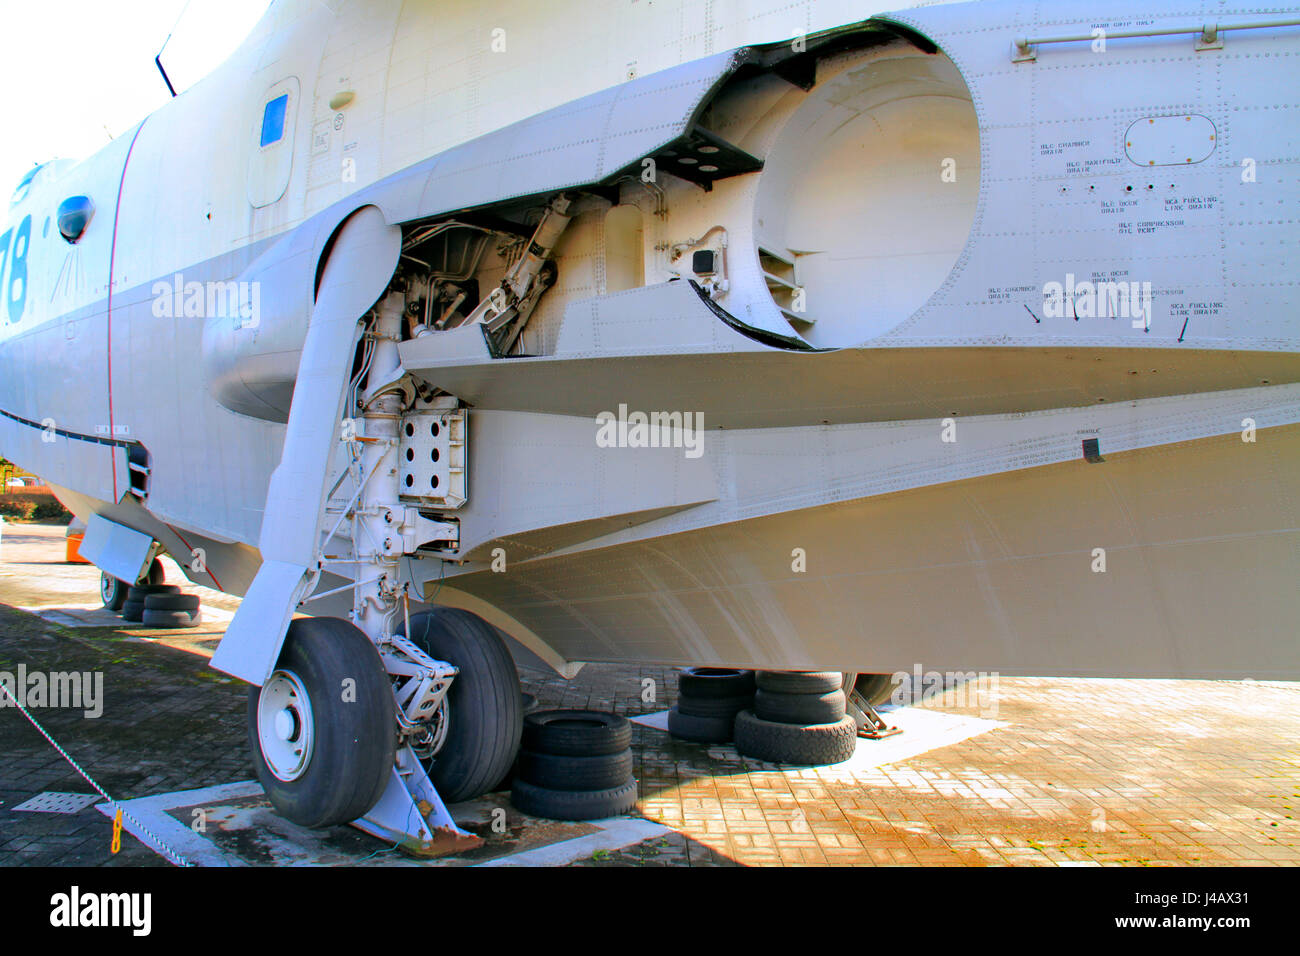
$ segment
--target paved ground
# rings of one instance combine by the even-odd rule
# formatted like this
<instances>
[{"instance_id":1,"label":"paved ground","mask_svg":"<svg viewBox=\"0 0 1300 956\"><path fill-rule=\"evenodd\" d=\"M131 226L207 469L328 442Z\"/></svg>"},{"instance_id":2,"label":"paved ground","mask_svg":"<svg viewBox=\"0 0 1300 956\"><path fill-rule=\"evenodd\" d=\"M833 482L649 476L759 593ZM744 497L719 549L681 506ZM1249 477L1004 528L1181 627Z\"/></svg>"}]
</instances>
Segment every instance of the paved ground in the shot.
<instances>
[{"instance_id":1,"label":"paved ground","mask_svg":"<svg viewBox=\"0 0 1300 956\"><path fill-rule=\"evenodd\" d=\"M954 686L920 705L945 714L995 718L1003 726L875 769L786 769L739 757L733 748L682 743L635 723L633 745L641 796L636 813L678 831L619 850L600 851L576 865L1169 865L1300 864L1300 684L1002 678L994 700L969 693L972 685ZM105 675L104 713L94 720L66 708L33 711L51 732L114 797L132 798L252 778L245 746L244 687L208 669L205 659L222 625L167 636L116 627L72 627L57 613L13 610L94 604L97 571L62 564L62 528L8 525L0 545L0 670L99 671ZM14 812L14 806L45 790L89 792L89 787L13 707L0 713L0 864L166 865L127 834L120 854L109 855L109 824L94 808L68 815ZM573 682L527 671L522 682L545 706L608 708L632 716L661 711L675 702L674 670L589 664ZM189 589L228 611L238 603L203 589Z\"/></svg>"}]
</instances>

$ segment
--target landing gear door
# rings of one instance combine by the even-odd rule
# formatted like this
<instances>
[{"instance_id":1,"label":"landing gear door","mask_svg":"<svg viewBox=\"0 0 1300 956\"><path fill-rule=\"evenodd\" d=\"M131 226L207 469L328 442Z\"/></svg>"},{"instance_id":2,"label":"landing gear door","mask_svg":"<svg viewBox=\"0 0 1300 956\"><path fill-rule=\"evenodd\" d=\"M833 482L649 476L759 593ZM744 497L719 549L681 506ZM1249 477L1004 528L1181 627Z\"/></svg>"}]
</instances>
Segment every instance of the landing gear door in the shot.
<instances>
[{"instance_id":1,"label":"landing gear door","mask_svg":"<svg viewBox=\"0 0 1300 956\"><path fill-rule=\"evenodd\" d=\"M117 523L96 514L88 519L86 532L79 550L82 555L100 569L132 585L144 577L156 552L153 538L149 535Z\"/></svg>"}]
</instances>

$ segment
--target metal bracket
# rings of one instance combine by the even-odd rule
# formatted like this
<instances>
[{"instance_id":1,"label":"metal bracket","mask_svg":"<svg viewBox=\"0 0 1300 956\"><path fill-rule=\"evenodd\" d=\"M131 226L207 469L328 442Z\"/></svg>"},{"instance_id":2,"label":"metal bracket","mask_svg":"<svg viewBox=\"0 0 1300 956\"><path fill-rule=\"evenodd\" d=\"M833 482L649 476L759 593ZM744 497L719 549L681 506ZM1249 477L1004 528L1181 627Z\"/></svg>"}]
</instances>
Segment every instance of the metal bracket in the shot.
<instances>
[{"instance_id":1,"label":"metal bracket","mask_svg":"<svg viewBox=\"0 0 1300 956\"><path fill-rule=\"evenodd\" d=\"M1217 23L1207 23L1203 27L1195 42L1195 50L1199 52L1215 50L1222 50L1225 46Z\"/></svg>"},{"instance_id":2,"label":"metal bracket","mask_svg":"<svg viewBox=\"0 0 1300 956\"><path fill-rule=\"evenodd\" d=\"M411 855L428 858L439 857L476 849L484 844L483 839L464 830L457 826L411 748L403 745L399 750L388 784L378 802L365 816L352 822L353 826L375 837L392 843L398 848Z\"/></svg>"},{"instance_id":3,"label":"metal bracket","mask_svg":"<svg viewBox=\"0 0 1300 956\"><path fill-rule=\"evenodd\" d=\"M1222 50L1224 46L1222 35L1224 31L1239 30L1274 29L1300 25L1300 18L1281 18L1264 20L1230 23L1205 22L1198 26L1186 26L1171 28L1142 28L1126 30L1103 30L1099 33L1077 34L1043 37L1017 37L1012 41L1011 57L1012 63L1036 60L1036 44L1088 42L1099 38L1110 39L1160 37L1184 35L1195 35L1195 50L1200 51Z\"/></svg>"},{"instance_id":4,"label":"metal bracket","mask_svg":"<svg viewBox=\"0 0 1300 956\"><path fill-rule=\"evenodd\" d=\"M888 725L873 707L859 694L854 689L848 693L848 712L856 719L858 726L857 737L867 739L881 739L903 733L902 728Z\"/></svg>"},{"instance_id":5,"label":"metal bracket","mask_svg":"<svg viewBox=\"0 0 1300 956\"><path fill-rule=\"evenodd\" d=\"M452 552L458 548L460 537L460 526L456 521L435 520L423 517L417 508L407 507L402 509L402 523L399 530L403 540L403 554L414 554L420 546L437 541L450 542Z\"/></svg>"},{"instance_id":6,"label":"metal bracket","mask_svg":"<svg viewBox=\"0 0 1300 956\"><path fill-rule=\"evenodd\" d=\"M896 726L888 725L870 705L864 702L865 714L867 721L866 726L859 727L858 737L868 739L881 739L903 733L902 729Z\"/></svg>"},{"instance_id":7,"label":"metal bracket","mask_svg":"<svg viewBox=\"0 0 1300 956\"><path fill-rule=\"evenodd\" d=\"M418 503L427 508L438 510L456 510L467 502L468 458L467 454L468 434L466 411L453 406L409 411L402 416L399 433L398 480L398 493L400 500Z\"/></svg>"},{"instance_id":8,"label":"metal bracket","mask_svg":"<svg viewBox=\"0 0 1300 956\"><path fill-rule=\"evenodd\" d=\"M459 674L458 668L446 662L435 660L406 637L394 634L378 647L386 672L402 681L394 689L398 710L398 720L405 732L414 733L424 729L427 722L434 719L454 678Z\"/></svg>"}]
</instances>

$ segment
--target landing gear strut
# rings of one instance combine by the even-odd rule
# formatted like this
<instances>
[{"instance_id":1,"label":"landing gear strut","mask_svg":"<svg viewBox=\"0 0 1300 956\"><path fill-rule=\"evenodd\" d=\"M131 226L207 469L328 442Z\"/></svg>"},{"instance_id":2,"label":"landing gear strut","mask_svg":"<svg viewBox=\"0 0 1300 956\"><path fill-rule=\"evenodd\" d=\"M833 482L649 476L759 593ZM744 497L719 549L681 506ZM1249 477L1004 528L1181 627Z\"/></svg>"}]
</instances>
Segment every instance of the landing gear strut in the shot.
<instances>
[{"instance_id":1,"label":"landing gear strut","mask_svg":"<svg viewBox=\"0 0 1300 956\"><path fill-rule=\"evenodd\" d=\"M348 222L327 265L305 343L280 466L272 477L262 535L263 563L214 659L214 666L261 685L250 693L249 731L259 778L279 813L307 827L347 822L414 855L435 856L472 849L484 841L457 827L444 802L485 794L506 774L519 744L522 702L514 663L494 627L466 612L443 609L412 615L408 590L416 576L407 557L455 553L460 529L451 512L464 503L464 416L454 398L423 395L402 367L398 347L412 302L401 275L365 316L357 362L346 381L335 358L357 342L350 303L357 282L340 245L359 261L375 263L399 250L386 226L364 210ZM348 618L293 619L278 659L262 653L265 618L346 590L353 596ZM344 471L308 495L303 483L341 457ZM326 571L350 581L342 587L319 590ZM417 462L443 462L432 474Z\"/></svg>"},{"instance_id":2,"label":"landing gear strut","mask_svg":"<svg viewBox=\"0 0 1300 956\"><path fill-rule=\"evenodd\" d=\"M327 618L315 629L302 619L293 622L281 658L268 681L250 697L250 733L257 751L259 777L280 814L310 827L346 822L418 856L436 856L473 849L483 840L458 828L444 804L484 794L508 771L517 749L522 726L521 695L513 661L494 628L467 612L444 609L412 616L400 559L421 545L458 533L456 526L426 518L401 499L402 447L416 432L402 417L413 408L416 391L401 367L398 350L405 308L404 294L394 290L381 300L365 333L365 384L349 390L340 437L351 459L335 490L347 479L354 490L345 504L325 508L336 530L350 524L351 554L321 554L320 565L335 564L355 582L350 622ZM354 679L355 703L339 697L339 683Z\"/></svg>"}]
</instances>

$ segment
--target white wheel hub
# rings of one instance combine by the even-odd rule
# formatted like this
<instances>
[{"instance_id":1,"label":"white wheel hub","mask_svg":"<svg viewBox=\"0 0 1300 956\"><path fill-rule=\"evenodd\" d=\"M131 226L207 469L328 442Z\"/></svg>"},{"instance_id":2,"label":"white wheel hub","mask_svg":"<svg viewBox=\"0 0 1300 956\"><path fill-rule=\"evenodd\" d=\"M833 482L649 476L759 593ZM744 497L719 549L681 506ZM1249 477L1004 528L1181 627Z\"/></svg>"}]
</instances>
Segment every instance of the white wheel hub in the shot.
<instances>
[{"instance_id":1,"label":"white wheel hub","mask_svg":"<svg viewBox=\"0 0 1300 956\"><path fill-rule=\"evenodd\" d=\"M257 724L260 749L268 768L276 778L291 783L303 774L311 760L314 737L314 724L310 699L300 679L291 671L275 670L263 686L258 702Z\"/></svg>"}]
</instances>

